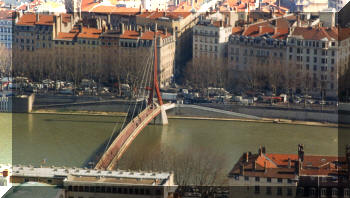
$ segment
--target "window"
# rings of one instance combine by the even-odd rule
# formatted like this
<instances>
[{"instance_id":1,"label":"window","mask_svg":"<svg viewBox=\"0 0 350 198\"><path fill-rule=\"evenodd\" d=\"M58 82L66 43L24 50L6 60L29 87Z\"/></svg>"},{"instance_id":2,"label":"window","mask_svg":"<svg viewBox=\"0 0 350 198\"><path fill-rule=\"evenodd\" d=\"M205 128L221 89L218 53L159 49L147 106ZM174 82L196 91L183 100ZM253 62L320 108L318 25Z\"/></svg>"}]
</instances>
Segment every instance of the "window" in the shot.
<instances>
[{"instance_id":1,"label":"window","mask_svg":"<svg viewBox=\"0 0 350 198\"><path fill-rule=\"evenodd\" d=\"M314 55L317 55L317 49L314 49Z\"/></svg>"},{"instance_id":2,"label":"window","mask_svg":"<svg viewBox=\"0 0 350 198\"><path fill-rule=\"evenodd\" d=\"M249 181L249 178L250 177L246 176L244 177L245 181Z\"/></svg>"},{"instance_id":3,"label":"window","mask_svg":"<svg viewBox=\"0 0 350 198\"><path fill-rule=\"evenodd\" d=\"M292 190L292 188L287 188L287 196L292 196L293 195Z\"/></svg>"},{"instance_id":4,"label":"window","mask_svg":"<svg viewBox=\"0 0 350 198\"><path fill-rule=\"evenodd\" d=\"M310 196L314 197L316 193L316 192L315 188L310 188Z\"/></svg>"},{"instance_id":5,"label":"window","mask_svg":"<svg viewBox=\"0 0 350 198\"><path fill-rule=\"evenodd\" d=\"M269 187L266 187L266 193L267 195L271 195L271 187L267 186Z\"/></svg>"},{"instance_id":6,"label":"window","mask_svg":"<svg viewBox=\"0 0 350 198\"><path fill-rule=\"evenodd\" d=\"M260 193L260 186L255 186L255 193L258 194Z\"/></svg>"},{"instance_id":7,"label":"window","mask_svg":"<svg viewBox=\"0 0 350 198\"><path fill-rule=\"evenodd\" d=\"M316 71L317 71L317 67L318 66L314 65L313 70Z\"/></svg>"},{"instance_id":8,"label":"window","mask_svg":"<svg viewBox=\"0 0 350 198\"><path fill-rule=\"evenodd\" d=\"M321 191L321 197L326 197L327 193L327 189L326 188L322 188Z\"/></svg>"},{"instance_id":9,"label":"window","mask_svg":"<svg viewBox=\"0 0 350 198\"><path fill-rule=\"evenodd\" d=\"M282 178L279 178L277 179L278 183L282 183Z\"/></svg>"},{"instance_id":10,"label":"window","mask_svg":"<svg viewBox=\"0 0 350 198\"><path fill-rule=\"evenodd\" d=\"M332 197L338 197L338 189L336 188L332 188Z\"/></svg>"},{"instance_id":11,"label":"window","mask_svg":"<svg viewBox=\"0 0 350 198\"><path fill-rule=\"evenodd\" d=\"M350 192L348 188L345 188L344 191L344 197L349 197L350 193Z\"/></svg>"},{"instance_id":12,"label":"window","mask_svg":"<svg viewBox=\"0 0 350 198\"><path fill-rule=\"evenodd\" d=\"M287 180L288 183L292 183L292 180L290 179Z\"/></svg>"},{"instance_id":13,"label":"window","mask_svg":"<svg viewBox=\"0 0 350 198\"><path fill-rule=\"evenodd\" d=\"M269 177L266 179L268 183L272 183L271 182L272 179Z\"/></svg>"},{"instance_id":14,"label":"window","mask_svg":"<svg viewBox=\"0 0 350 198\"><path fill-rule=\"evenodd\" d=\"M237 180L239 180L239 175L234 175L234 179Z\"/></svg>"},{"instance_id":15,"label":"window","mask_svg":"<svg viewBox=\"0 0 350 198\"><path fill-rule=\"evenodd\" d=\"M282 187L277 187L277 195L282 195Z\"/></svg>"},{"instance_id":16,"label":"window","mask_svg":"<svg viewBox=\"0 0 350 198\"><path fill-rule=\"evenodd\" d=\"M304 188L302 187L298 187L297 189L297 193L299 196L303 196L304 194Z\"/></svg>"},{"instance_id":17,"label":"window","mask_svg":"<svg viewBox=\"0 0 350 198\"><path fill-rule=\"evenodd\" d=\"M255 177L255 181L258 182L260 181L260 177Z\"/></svg>"}]
</instances>

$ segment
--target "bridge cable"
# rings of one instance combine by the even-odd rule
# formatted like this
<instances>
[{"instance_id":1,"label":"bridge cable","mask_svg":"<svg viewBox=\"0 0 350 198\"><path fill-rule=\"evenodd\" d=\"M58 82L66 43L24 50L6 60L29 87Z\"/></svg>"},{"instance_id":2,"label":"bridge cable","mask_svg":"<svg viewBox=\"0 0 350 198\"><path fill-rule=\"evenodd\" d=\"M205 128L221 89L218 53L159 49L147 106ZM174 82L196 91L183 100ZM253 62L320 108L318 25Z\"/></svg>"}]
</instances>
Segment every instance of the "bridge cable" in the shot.
<instances>
[{"instance_id":1,"label":"bridge cable","mask_svg":"<svg viewBox=\"0 0 350 198\"><path fill-rule=\"evenodd\" d=\"M105 153L110 145L112 139L114 135L117 130L116 129L118 125L118 123L116 123L110 136L107 144L106 145L104 152ZM153 50L152 46L150 50L151 52L151 56L148 56L146 63L146 67L144 67L143 75L143 77L145 73L149 68L151 64L148 64L153 54L152 51L153 51L152 48ZM125 125L128 115L128 113L124 118L123 122L119 130L118 131L117 137L119 134L122 130ZM130 110L131 104L128 105L128 110L127 112L131 111ZM135 110L137 102L137 97L136 100L134 111ZM146 81L145 84L147 83ZM145 89L144 92L145 94ZM142 80L143 82L143 79ZM133 115L132 116L133 118Z\"/></svg>"}]
</instances>

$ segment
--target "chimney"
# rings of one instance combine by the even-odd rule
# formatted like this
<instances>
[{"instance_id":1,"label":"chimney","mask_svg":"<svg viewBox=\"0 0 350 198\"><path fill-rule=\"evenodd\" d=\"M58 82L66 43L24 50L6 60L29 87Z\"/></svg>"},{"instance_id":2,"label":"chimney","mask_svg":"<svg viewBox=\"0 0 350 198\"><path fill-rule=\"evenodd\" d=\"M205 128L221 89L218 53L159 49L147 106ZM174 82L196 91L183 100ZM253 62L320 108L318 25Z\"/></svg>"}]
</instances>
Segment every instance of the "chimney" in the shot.
<instances>
[{"instance_id":1,"label":"chimney","mask_svg":"<svg viewBox=\"0 0 350 198\"><path fill-rule=\"evenodd\" d=\"M72 14L70 17L71 30L72 28L73 30L74 19Z\"/></svg>"},{"instance_id":2,"label":"chimney","mask_svg":"<svg viewBox=\"0 0 350 198\"><path fill-rule=\"evenodd\" d=\"M107 25L111 24L111 14L108 14L107 17Z\"/></svg>"},{"instance_id":3,"label":"chimney","mask_svg":"<svg viewBox=\"0 0 350 198\"><path fill-rule=\"evenodd\" d=\"M101 19L100 18L96 18L97 29L101 30L99 29L103 28L101 26L101 21L100 23Z\"/></svg>"},{"instance_id":4,"label":"chimney","mask_svg":"<svg viewBox=\"0 0 350 198\"><path fill-rule=\"evenodd\" d=\"M243 165L240 165L240 174L243 175Z\"/></svg>"},{"instance_id":5,"label":"chimney","mask_svg":"<svg viewBox=\"0 0 350 198\"><path fill-rule=\"evenodd\" d=\"M291 160L292 159L288 158L288 168L291 168Z\"/></svg>"},{"instance_id":6,"label":"chimney","mask_svg":"<svg viewBox=\"0 0 350 198\"><path fill-rule=\"evenodd\" d=\"M58 25L57 22L58 24L57 17L56 15L55 15L53 15L54 25L54 37L56 38L58 35Z\"/></svg>"},{"instance_id":7,"label":"chimney","mask_svg":"<svg viewBox=\"0 0 350 198\"><path fill-rule=\"evenodd\" d=\"M260 157L262 154L262 147L260 146L258 150L258 153Z\"/></svg>"},{"instance_id":8,"label":"chimney","mask_svg":"<svg viewBox=\"0 0 350 198\"><path fill-rule=\"evenodd\" d=\"M79 33L82 32L82 24L78 24L78 29Z\"/></svg>"},{"instance_id":9,"label":"chimney","mask_svg":"<svg viewBox=\"0 0 350 198\"><path fill-rule=\"evenodd\" d=\"M142 34L142 29L138 29L138 30L139 37L143 37L142 36L143 32Z\"/></svg>"},{"instance_id":10,"label":"chimney","mask_svg":"<svg viewBox=\"0 0 350 198\"><path fill-rule=\"evenodd\" d=\"M248 153L249 152L245 153L246 162L248 163L249 162L249 158Z\"/></svg>"},{"instance_id":11,"label":"chimney","mask_svg":"<svg viewBox=\"0 0 350 198\"><path fill-rule=\"evenodd\" d=\"M124 34L125 30L124 23L121 23L120 26L120 33L123 34Z\"/></svg>"},{"instance_id":12,"label":"chimney","mask_svg":"<svg viewBox=\"0 0 350 198\"><path fill-rule=\"evenodd\" d=\"M298 160L302 162L304 161L304 145L303 144L299 144L298 147Z\"/></svg>"}]
</instances>

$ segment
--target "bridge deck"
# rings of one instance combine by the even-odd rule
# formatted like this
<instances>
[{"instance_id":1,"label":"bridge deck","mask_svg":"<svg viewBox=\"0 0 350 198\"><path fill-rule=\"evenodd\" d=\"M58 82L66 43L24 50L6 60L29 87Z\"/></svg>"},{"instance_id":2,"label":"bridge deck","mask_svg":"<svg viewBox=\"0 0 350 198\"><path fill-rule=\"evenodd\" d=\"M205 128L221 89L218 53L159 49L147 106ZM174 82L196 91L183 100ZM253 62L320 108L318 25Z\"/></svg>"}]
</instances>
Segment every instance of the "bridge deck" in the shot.
<instances>
[{"instance_id":1,"label":"bridge deck","mask_svg":"<svg viewBox=\"0 0 350 198\"><path fill-rule=\"evenodd\" d=\"M98 169L106 169L111 170L115 167L116 163L121 157L128 147L145 126L151 122L161 111L161 106L154 106L150 105L145 109L137 116L123 129L117 137L112 143L96 165L95 168Z\"/></svg>"}]
</instances>

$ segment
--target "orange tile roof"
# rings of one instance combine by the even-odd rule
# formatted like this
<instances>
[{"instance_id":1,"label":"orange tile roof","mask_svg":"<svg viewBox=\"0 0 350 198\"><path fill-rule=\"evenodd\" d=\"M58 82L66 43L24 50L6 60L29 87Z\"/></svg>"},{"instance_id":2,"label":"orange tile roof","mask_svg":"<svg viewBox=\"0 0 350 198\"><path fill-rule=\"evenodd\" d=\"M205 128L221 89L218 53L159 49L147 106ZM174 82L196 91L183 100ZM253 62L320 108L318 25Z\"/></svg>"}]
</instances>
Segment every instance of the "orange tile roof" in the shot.
<instances>
[{"instance_id":1,"label":"orange tile roof","mask_svg":"<svg viewBox=\"0 0 350 198\"><path fill-rule=\"evenodd\" d=\"M61 40L73 40L77 35L77 33L69 33L61 32L57 35L56 39Z\"/></svg>"},{"instance_id":2,"label":"orange tile roof","mask_svg":"<svg viewBox=\"0 0 350 198\"><path fill-rule=\"evenodd\" d=\"M82 5L82 12L88 12L106 14L111 14L124 15L129 16L138 14L140 10L137 8L127 8L123 7L111 6L102 5L98 3L93 2L95 1L84 0L84 5Z\"/></svg>"},{"instance_id":3,"label":"orange tile roof","mask_svg":"<svg viewBox=\"0 0 350 198\"><path fill-rule=\"evenodd\" d=\"M289 33L289 28L277 28L277 32L275 31L273 36L272 37L272 38L279 39L283 40L287 38Z\"/></svg>"},{"instance_id":4,"label":"orange tile roof","mask_svg":"<svg viewBox=\"0 0 350 198\"><path fill-rule=\"evenodd\" d=\"M241 27L233 27L232 30L232 34L236 35L237 34L241 34L243 32L243 28Z\"/></svg>"},{"instance_id":5,"label":"orange tile roof","mask_svg":"<svg viewBox=\"0 0 350 198\"><path fill-rule=\"evenodd\" d=\"M335 28L319 27L315 28L307 27L296 27L292 33L292 36L300 36L304 39L309 40L320 40L324 38L328 38L326 39L331 40L333 39L336 40L340 39L338 37L338 29L334 27Z\"/></svg>"},{"instance_id":6,"label":"orange tile roof","mask_svg":"<svg viewBox=\"0 0 350 198\"><path fill-rule=\"evenodd\" d=\"M67 14L63 13L61 14L62 20L63 23L67 23L71 22L71 14Z\"/></svg>"},{"instance_id":7,"label":"orange tile roof","mask_svg":"<svg viewBox=\"0 0 350 198\"><path fill-rule=\"evenodd\" d=\"M295 164L298 159L298 154L271 154L273 153L265 154L253 154L247 155L245 152L240 158L233 168L230 173L233 174L240 174L240 170L241 166L244 166L244 175L247 176L269 177L280 178L294 178L296 174L295 171ZM300 171L300 175L310 176L315 175L337 175L339 170L345 170L348 168L344 165L340 165L336 162L340 162L345 161L344 157L340 158L336 156L321 156L305 155L301 170ZM288 167L289 159L290 161L290 167ZM253 168L253 164L255 164L255 171Z\"/></svg>"},{"instance_id":8,"label":"orange tile roof","mask_svg":"<svg viewBox=\"0 0 350 198\"><path fill-rule=\"evenodd\" d=\"M13 19L13 15L14 11L10 10L6 10L8 9L4 10L1 10L0 13L0 18L1 20L5 20L6 19L11 20Z\"/></svg>"},{"instance_id":9,"label":"orange tile roof","mask_svg":"<svg viewBox=\"0 0 350 198\"><path fill-rule=\"evenodd\" d=\"M350 38L350 28L340 28L338 29L339 35L338 33L339 37L338 36L339 41L340 41Z\"/></svg>"},{"instance_id":10,"label":"orange tile roof","mask_svg":"<svg viewBox=\"0 0 350 198\"><path fill-rule=\"evenodd\" d=\"M173 19L185 18L192 14L189 12L162 12L156 11L150 12L146 11L148 12L144 12L136 16L143 18L156 19L162 18L160 17L165 17Z\"/></svg>"},{"instance_id":11,"label":"orange tile roof","mask_svg":"<svg viewBox=\"0 0 350 198\"><path fill-rule=\"evenodd\" d=\"M36 14L32 13L28 14L25 14L21 17L17 23L17 25L24 25L28 26L41 25L53 25L53 15L49 15L39 14L39 20L37 23L36 18Z\"/></svg>"},{"instance_id":12,"label":"orange tile roof","mask_svg":"<svg viewBox=\"0 0 350 198\"><path fill-rule=\"evenodd\" d=\"M80 38L90 38L95 39L99 38L102 32L102 30L95 28L87 27L83 27L81 32L79 33L78 33L77 37Z\"/></svg>"}]
</instances>

